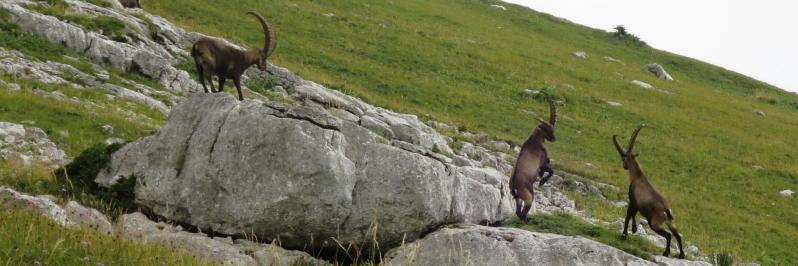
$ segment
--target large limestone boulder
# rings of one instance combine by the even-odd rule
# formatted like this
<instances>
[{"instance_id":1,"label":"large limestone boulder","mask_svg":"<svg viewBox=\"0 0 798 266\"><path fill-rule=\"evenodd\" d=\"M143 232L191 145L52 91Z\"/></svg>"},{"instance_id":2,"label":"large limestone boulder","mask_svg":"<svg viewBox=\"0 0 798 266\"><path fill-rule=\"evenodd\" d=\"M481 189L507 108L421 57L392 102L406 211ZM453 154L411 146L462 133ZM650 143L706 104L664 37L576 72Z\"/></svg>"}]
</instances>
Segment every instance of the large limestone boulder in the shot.
<instances>
[{"instance_id":1,"label":"large limestone boulder","mask_svg":"<svg viewBox=\"0 0 798 266\"><path fill-rule=\"evenodd\" d=\"M388 252L384 261L384 265L545 265L657 265L659 264L641 259L616 248L581 237L562 236L553 234L532 232L514 228L496 228L474 225L451 225L430 234L419 240L394 249ZM661 265L706 265L706 263L664 258L660 257L656 260Z\"/></svg>"},{"instance_id":2,"label":"large limestone boulder","mask_svg":"<svg viewBox=\"0 0 798 266\"><path fill-rule=\"evenodd\" d=\"M200 94L175 107L165 127L157 134L126 146L113 155L111 165L97 176L96 183L108 187L124 178L137 177L136 203L168 219L229 235L255 234L259 239L279 239L284 246L291 248L305 247L310 243L330 246L334 244L333 238L343 243L366 244L371 242L375 231L383 249L417 238L441 225L458 222L488 224L500 221L512 214L510 195L506 187L507 178L499 172L470 167L462 168L451 164L442 156L422 146L400 141L389 142L370 130L355 123L339 119L315 103L284 105L246 100L241 103L228 94Z\"/></svg>"}]
</instances>

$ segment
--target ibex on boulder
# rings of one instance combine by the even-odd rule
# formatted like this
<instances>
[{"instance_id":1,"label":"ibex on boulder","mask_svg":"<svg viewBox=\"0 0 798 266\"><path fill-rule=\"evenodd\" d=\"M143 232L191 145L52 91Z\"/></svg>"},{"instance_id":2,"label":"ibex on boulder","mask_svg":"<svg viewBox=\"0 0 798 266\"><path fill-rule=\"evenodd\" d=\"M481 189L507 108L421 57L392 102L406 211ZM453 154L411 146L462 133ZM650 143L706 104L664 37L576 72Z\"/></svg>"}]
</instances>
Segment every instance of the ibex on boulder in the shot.
<instances>
[{"instance_id":1,"label":"ibex on boulder","mask_svg":"<svg viewBox=\"0 0 798 266\"><path fill-rule=\"evenodd\" d=\"M267 21L260 15L254 12L246 13L255 16L260 22L263 28L265 37L265 44L263 49L241 50L221 40L210 38L202 38L195 42L193 45L191 54L195 61L200 82L201 82L206 93L209 92L204 81L207 79L213 93L223 91L224 84L227 78L233 79L238 92L238 96L239 100L243 100L243 96L240 82L243 72L255 63L260 70L265 71L267 67L267 60L276 47L276 35ZM213 86L213 76L217 76L219 81L219 88L217 91Z\"/></svg>"},{"instance_id":2,"label":"ibex on boulder","mask_svg":"<svg viewBox=\"0 0 798 266\"><path fill-rule=\"evenodd\" d=\"M635 220L636 213L639 212L646 217L650 227L658 234L666 238L667 244L663 256L670 256L671 236L675 237L678 243L680 252L678 258L684 258L685 256L682 245L682 237L678 231L675 224L673 215L669 205L665 198L651 185L636 159L638 155L633 152L634 145L639 132L643 128L643 124L635 129L632 135L627 149L623 150L617 140L618 135L613 135L613 142L623 161L623 168L629 171L630 180L629 193L628 191L629 202L623 230L623 238L626 239L628 235L628 226L631 219L633 233L637 233L637 224ZM665 230L664 225L667 226L670 232Z\"/></svg>"},{"instance_id":3,"label":"ibex on boulder","mask_svg":"<svg viewBox=\"0 0 798 266\"><path fill-rule=\"evenodd\" d=\"M119 0L120 4L125 8L141 8L141 6L139 0Z\"/></svg>"},{"instance_id":4,"label":"ibex on boulder","mask_svg":"<svg viewBox=\"0 0 798 266\"><path fill-rule=\"evenodd\" d=\"M554 102L550 98L549 102L550 110L550 118L548 122L538 118L540 123L533 131L529 138L523 144L516 162L513 171L510 181L510 190L516 204L516 215L524 222L528 221L528 213L532 205L534 198L533 184L537 179L538 175L542 175L541 167L545 165L550 170L548 166L548 158L546 149L544 145L544 141L555 141L554 127L556 122L556 108Z\"/></svg>"}]
</instances>

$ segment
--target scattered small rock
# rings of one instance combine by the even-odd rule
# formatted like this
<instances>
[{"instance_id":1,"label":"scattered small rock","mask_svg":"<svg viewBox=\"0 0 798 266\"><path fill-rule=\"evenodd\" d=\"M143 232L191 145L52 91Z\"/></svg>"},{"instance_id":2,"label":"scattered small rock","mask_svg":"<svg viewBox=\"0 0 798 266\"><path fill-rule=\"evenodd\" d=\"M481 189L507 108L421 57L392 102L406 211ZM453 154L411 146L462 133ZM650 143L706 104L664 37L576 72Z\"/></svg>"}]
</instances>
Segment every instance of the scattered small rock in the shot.
<instances>
[{"instance_id":1,"label":"scattered small rock","mask_svg":"<svg viewBox=\"0 0 798 266\"><path fill-rule=\"evenodd\" d=\"M333 13L327 13L323 15L326 17L333 17L336 15Z\"/></svg>"},{"instance_id":2,"label":"scattered small rock","mask_svg":"<svg viewBox=\"0 0 798 266\"><path fill-rule=\"evenodd\" d=\"M673 79L661 65L654 63L650 64L649 64L644 67L644 70L649 72L653 74L662 79L672 81Z\"/></svg>"},{"instance_id":3,"label":"scattered small rock","mask_svg":"<svg viewBox=\"0 0 798 266\"><path fill-rule=\"evenodd\" d=\"M607 104L614 107L618 107L622 106L622 104L618 102L610 101L608 101Z\"/></svg>"},{"instance_id":4,"label":"scattered small rock","mask_svg":"<svg viewBox=\"0 0 798 266\"><path fill-rule=\"evenodd\" d=\"M586 52L582 51L576 51L572 53L574 56L584 59L588 59L588 56Z\"/></svg>"},{"instance_id":5,"label":"scattered small rock","mask_svg":"<svg viewBox=\"0 0 798 266\"><path fill-rule=\"evenodd\" d=\"M504 11L508 10L507 9L505 6L493 4L493 5L490 6L497 9L500 9Z\"/></svg>"},{"instance_id":6,"label":"scattered small rock","mask_svg":"<svg viewBox=\"0 0 798 266\"><path fill-rule=\"evenodd\" d=\"M791 190L782 190L781 192L780 190L780 195L784 197L793 197L795 194L795 192Z\"/></svg>"},{"instance_id":7,"label":"scattered small rock","mask_svg":"<svg viewBox=\"0 0 798 266\"><path fill-rule=\"evenodd\" d=\"M109 135L112 135L114 132L114 127L108 124L104 124L106 125L102 125L101 128L103 132Z\"/></svg>"},{"instance_id":8,"label":"scattered small rock","mask_svg":"<svg viewBox=\"0 0 798 266\"><path fill-rule=\"evenodd\" d=\"M698 247L694 245L690 244L692 245L688 245L685 249L685 253L689 254L690 255L695 255L699 254L700 251Z\"/></svg>"},{"instance_id":9,"label":"scattered small rock","mask_svg":"<svg viewBox=\"0 0 798 266\"><path fill-rule=\"evenodd\" d=\"M617 59L609 56L605 56L602 58L606 61L620 64L625 65L625 63L620 60Z\"/></svg>"},{"instance_id":10,"label":"scattered small rock","mask_svg":"<svg viewBox=\"0 0 798 266\"><path fill-rule=\"evenodd\" d=\"M764 167L760 165L753 165L752 168L754 171L759 171L764 170Z\"/></svg>"},{"instance_id":11,"label":"scattered small rock","mask_svg":"<svg viewBox=\"0 0 798 266\"><path fill-rule=\"evenodd\" d=\"M15 83L9 83L8 85L7 83L7 88L12 91L17 91L21 90L21 88L19 84Z\"/></svg>"},{"instance_id":12,"label":"scattered small rock","mask_svg":"<svg viewBox=\"0 0 798 266\"><path fill-rule=\"evenodd\" d=\"M764 117L766 116L766 113L763 111L755 109L754 111L753 109L753 113L759 116Z\"/></svg>"},{"instance_id":13,"label":"scattered small rock","mask_svg":"<svg viewBox=\"0 0 798 266\"><path fill-rule=\"evenodd\" d=\"M611 201L610 203L613 207L618 208L622 208L628 206L628 203L625 201Z\"/></svg>"},{"instance_id":14,"label":"scattered small rock","mask_svg":"<svg viewBox=\"0 0 798 266\"><path fill-rule=\"evenodd\" d=\"M105 145L108 146L115 144L121 144L125 143L125 140L116 137L112 137L105 140Z\"/></svg>"},{"instance_id":15,"label":"scattered small rock","mask_svg":"<svg viewBox=\"0 0 798 266\"><path fill-rule=\"evenodd\" d=\"M649 84L642 81L636 80L632 80L631 83L636 85L644 89L645 89L649 90L654 88L653 86Z\"/></svg>"}]
</instances>

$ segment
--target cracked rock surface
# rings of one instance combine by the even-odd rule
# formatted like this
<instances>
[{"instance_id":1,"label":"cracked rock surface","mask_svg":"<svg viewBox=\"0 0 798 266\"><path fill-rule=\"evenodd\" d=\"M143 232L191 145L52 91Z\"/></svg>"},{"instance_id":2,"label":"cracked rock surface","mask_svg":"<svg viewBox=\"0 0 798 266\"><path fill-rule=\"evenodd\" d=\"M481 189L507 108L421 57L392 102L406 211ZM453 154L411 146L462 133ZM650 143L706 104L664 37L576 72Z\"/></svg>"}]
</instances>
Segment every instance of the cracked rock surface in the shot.
<instances>
[{"instance_id":1,"label":"cracked rock surface","mask_svg":"<svg viewBox=\"0 0 798 266\"><path fill-rule=\"evenodd\" d=\"M261 239L280 239L285 247L302 247L314 240L326 240L333 237L345 243L370 244L369 229L376 224L381 246L390 247L416 238L440 225L452 223L494 223L512 214L510 195L505 186L506 177L495 170L454 166L420 145L412 151L394 146L373 132L357 124L330 116L325 109L313 104L284 105L247 100L239 102L228 94L200 94L175 107L165 127L157 134L126 146L113 155L111 165L99 174L96 181L103 186L111 186L120 179L132 176L138 177L135 202L168 219L230 235L253 232Z\"/></svg>"},{"instance_id":2,"label":"cracked rock surface","mask_svg":"<svg viewBox=\"0 0 798 266\"><path fill-rule=\"evenodd\" d=\"M383 263L387 265L675 265L696 266L711 265L705 262L674 259L673 258L655 257L656 263L639 258L613 247L585 238L533 232L512 228L495 228L476 225L464 225L459 224L447 226L417 241L389 251Z\"/></svg>"}]
</instances>

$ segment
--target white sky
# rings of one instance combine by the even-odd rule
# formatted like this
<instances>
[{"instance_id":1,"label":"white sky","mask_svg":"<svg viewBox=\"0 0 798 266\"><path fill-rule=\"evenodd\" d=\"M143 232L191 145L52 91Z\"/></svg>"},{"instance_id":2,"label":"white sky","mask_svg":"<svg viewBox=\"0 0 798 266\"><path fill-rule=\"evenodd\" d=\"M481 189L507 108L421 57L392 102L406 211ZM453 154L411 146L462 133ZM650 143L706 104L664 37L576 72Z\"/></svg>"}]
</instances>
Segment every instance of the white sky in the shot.
<instances>
[{"instance_id":1,"label":"white sky","mask_svg":"<svg viewBox=\"0 0 798 266\"><path fill-rule=\"evenodd\" d=\"M630 0L504 0L508 2L523 5L538 11L567 19L576 23L600 29L609 30L620 24L624 25L629 32L638 36L644 41L655 48L690 57L726 68L766 82L789 91L798 92L798 1L788 0L675 0L666 1Z\"/></svg>"}]
</instances>

